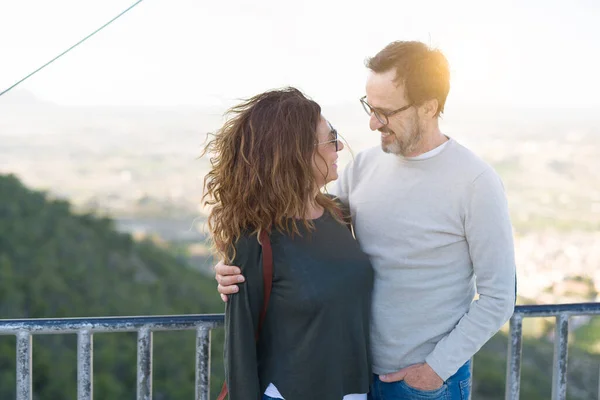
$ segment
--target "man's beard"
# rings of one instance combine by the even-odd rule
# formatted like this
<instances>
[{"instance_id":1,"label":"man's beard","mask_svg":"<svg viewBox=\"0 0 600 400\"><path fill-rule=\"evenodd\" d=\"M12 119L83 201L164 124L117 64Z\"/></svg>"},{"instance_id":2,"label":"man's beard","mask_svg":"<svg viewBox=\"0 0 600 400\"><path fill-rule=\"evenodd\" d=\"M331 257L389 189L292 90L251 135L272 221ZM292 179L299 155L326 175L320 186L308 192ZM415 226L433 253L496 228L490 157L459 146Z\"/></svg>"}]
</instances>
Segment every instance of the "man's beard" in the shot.
<instances>
[{"instance_id":1,"label":"man's beard","mask_svg":"<svg viewBox=\"0 0 600 400\"><path fill-rule=\"evenodd\" d=\"M413 154L418 147L422 138L422 132L418 123L414 123L410 135L406 138L404 140L397 135L392 130L385 128L380 129L379 132L388 133L393 140L391 143L382 143L382 148L384 152L399 155L405 157L410 154Z\"/></svg>"}]
</instances>

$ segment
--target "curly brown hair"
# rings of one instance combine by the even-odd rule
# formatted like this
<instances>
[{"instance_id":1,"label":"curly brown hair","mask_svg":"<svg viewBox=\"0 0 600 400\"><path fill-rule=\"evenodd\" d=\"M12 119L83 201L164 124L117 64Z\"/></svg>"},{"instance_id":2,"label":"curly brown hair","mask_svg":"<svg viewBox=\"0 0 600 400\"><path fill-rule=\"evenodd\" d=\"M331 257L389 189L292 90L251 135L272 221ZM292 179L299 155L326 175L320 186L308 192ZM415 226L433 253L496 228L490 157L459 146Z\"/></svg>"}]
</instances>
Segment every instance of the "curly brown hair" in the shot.
<instances>
[{"instance_id":1,"label":"curly brown hair","mask_svg":"<svg viewBox=\"0 0 600 400\"><path fill-rule=\"evenodd\" d=\"M211 168L204 180L203 204L212 208L207 221L215 251L226 261L231 262L235 256L235 242L244 233L256 234L274 229L291 235L299 234L298 221L302 222L309 231L315 228L312 221L305 218L311 198L341 222L336 202L330 197L320 192L312 168L313 158L318 154L315 150L317 126L321 117L321 107L297 89L289 87L259 94L231 108L227 113L228 119L207 144L203 154L210 153Z\"/></svg>"}]
</instances>

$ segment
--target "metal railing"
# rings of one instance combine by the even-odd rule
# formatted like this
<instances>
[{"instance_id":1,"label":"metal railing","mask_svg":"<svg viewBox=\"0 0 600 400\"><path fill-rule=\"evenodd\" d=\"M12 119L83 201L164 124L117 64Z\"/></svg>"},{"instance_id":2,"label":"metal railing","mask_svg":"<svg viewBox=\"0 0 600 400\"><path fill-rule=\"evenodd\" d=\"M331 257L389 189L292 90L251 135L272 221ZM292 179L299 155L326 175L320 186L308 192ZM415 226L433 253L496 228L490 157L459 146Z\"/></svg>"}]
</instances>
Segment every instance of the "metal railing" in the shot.
<instances>
[{"instance_id":1,"label":"metal railing","mask_svg":"<svg viewBox=\"0 0 600 400\"><path fill-rule=\"evenodd\" d=\"M153 331L196 330L195 381L195 400L209 400L210 362L210 333L212 329L223 324L223 314L213 315L148 316L134 317L74 318L52 319L0 320L0 335L16 335L16 400L32 400L32 335L43 334L77 334L77 386L78 400L93 400L93 337L94 333L137 332L137 400L152 400Z\"/></svg>"},{"instance_id":2,"label":"metal railing","mask_svg":"<svg viewBox=\"0 0 600 400\"><path fill-rule=\"evenodd\" d=\"M519 400L520 390L521 359L522 349L522 324L523 318L540 317L556 317L556 322L553 366L552 389L552 400L565 400L567 391L567 371L569 320L570 316L600 315L600 303L577 303L571 304L536 305L516 306L515 311L510 321L510 332L508 344L508 353L505 400Z\"/></svg>"},{"instance_id":3,"label":"metal railing","mask_svg":"<svg viewBox=\"0 0 600 400\"><path fill-rule=\"evenodd\" d=\"M196 330L195 381L195 400L209 400L210 364L210 333L212 329L223 324L223 314L207 315L154 316L126 317L81 318L44 319L0 320L0 335L16 335L16 345L17 371L16 386L17 400L32 400L32 335L43 334L77 334L77 386L78 400L93 400L93 335L97 333L118 332L138 332L137 359L137 400L152 400L152 377L153 331ZM580 303L574 304L539 305L516 306L514 314L510 321L505 400L519 400L522 345L522 318L539 317L556 317L556 325L552 387L552 400L566 400L569 320L570 316L600 315L600 303Z\"/></svg>"}]
</instances>

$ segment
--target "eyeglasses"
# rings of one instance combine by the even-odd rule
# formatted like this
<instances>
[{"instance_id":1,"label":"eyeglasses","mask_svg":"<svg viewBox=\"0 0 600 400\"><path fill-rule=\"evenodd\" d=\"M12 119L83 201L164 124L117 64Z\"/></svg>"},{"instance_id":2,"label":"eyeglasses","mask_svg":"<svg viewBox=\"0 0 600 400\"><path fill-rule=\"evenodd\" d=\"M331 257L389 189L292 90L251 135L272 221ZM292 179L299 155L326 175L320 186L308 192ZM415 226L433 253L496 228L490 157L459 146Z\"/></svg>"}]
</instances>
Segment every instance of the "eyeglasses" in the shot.
<instances>
[{"instance_id":1,"label":"eyeglasses","mask_svg":"<svg viewBox=\"0 0 600 400\"><path fill-rule=\"evenodd\" d=\"M317 142L316 145L321 145L330 143L334 143L336 152L339 150L339 146L338 133L336 129L328 122L328 124L330 128L330 140L325 141L321 142Z\"/></svg>"},{"instance_id":2,"label":"eyeglasses","mask_svg":"<svg viewBox=\"0 0 600 400\"><path fill-rule=\"evenodd\" d=\"M369 116L374 115L381 124L386 125L389 123L389 117L390 117L398 113L406 110L414 104L409 104L396 110L391 111L389 112L385 112L372 107L366 100L367 96L363 96L360 100L362 106L365 111Z\"/></svg>"}]
</instances>

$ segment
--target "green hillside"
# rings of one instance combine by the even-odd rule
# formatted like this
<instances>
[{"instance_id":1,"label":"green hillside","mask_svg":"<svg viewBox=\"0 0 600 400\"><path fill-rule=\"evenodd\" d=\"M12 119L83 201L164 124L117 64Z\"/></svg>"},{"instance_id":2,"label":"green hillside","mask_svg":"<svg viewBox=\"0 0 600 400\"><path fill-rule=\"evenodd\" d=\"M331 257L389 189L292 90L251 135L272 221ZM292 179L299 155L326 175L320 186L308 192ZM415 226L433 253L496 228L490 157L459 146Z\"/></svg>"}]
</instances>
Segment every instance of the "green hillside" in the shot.
<instances>
[{"instance_id":1,"label":"green hillside","mask_svg":"<svg viewBox=\"0 0 600 400\"><path fill-rule=\"evenodd\" d=\"M215 281L201 275L169 252L148 242L136 242L128 235L116 232L110 219L72 213L68 202L49 199L44 193L27 189L13 176L0 175L0 319L23 318L187 314L222 312L224 308L215 290ZM136 333L96 334L94 338L94 394L96 399L134 399L136 387ZM63 400L76 398L76 335L33 336L33 382L34 398ZM194 395L195 332L155 332L153 386L155 399L191 399ZM0 399L15 398L15 337L0 335ZM213 393L222 379L222 331L213 332Z\"/></svg>"}]
</instances>

